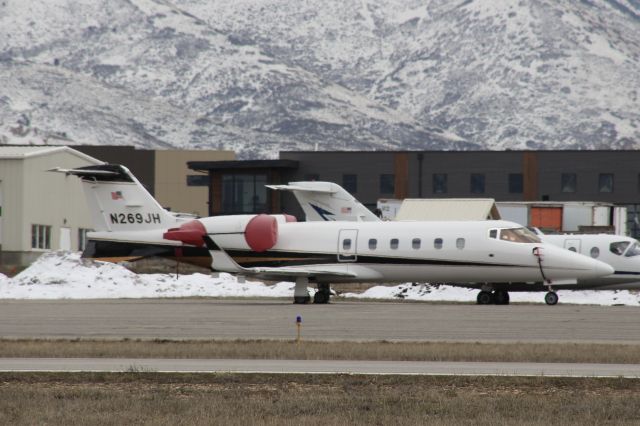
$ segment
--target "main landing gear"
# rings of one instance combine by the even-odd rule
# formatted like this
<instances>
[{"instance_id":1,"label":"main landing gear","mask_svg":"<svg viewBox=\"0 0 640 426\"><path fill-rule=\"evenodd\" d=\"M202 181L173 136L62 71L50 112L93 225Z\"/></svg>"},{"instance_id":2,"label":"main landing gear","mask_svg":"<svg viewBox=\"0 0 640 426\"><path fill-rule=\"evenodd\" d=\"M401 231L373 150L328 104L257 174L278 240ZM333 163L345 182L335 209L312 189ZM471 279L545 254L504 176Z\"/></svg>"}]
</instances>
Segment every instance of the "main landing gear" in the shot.
<instances>
[{"instance_id":1,"label":"main landing gear","mask_svg":"<svg viewBox=\"0 0 640 426\"><path fill-rule=\"evenodd\" d=\"M483 290L478 293L477 300L477 304L482 305L496 304L497 305L509 305L509 293L505 290L499 290L493 291L487 290ZM544 298L546 304L551 306L557 304L559 300L557 293L553 289L549 289Z\"/></svg>"},{"instance_id":2,"label":"main landing gear","mask_svg":"<svg viewBox=\"0 0 640 426\"><path fill-rule=\"evenodd\" d=\"M505 290L501 290L491 291L484 290L480 291L477 297L477 304L486 305L490 304L503 305L508 305L510 301L509 293Z\"/></svg>"},{"instance_id":3,"label":"main landing gear","mask_svg":"<svg viewBox=\"0 0 640 426\"><path fill-rule=\"evenodd\" d=\"M298 277L296 281L294 292L294 304L308 304L311 300L308 290L309 281L307 277ZM325 304L329 303L331 294L330 285L326 283L319 283L317 286L317 291L313 298L313 304Z\"/></svg>"},{"instance_id":4,"label":"main landing gear","mask_svg":"<svg viewBox=\"0 0 640 426\"><path fill-rule=\"evenodd\" d=\"M329 303L331 293L329 284L323 283L318 283L317 286L317 291L314 296L314 304L325 304Z\"/></svg>"}]
</instances>

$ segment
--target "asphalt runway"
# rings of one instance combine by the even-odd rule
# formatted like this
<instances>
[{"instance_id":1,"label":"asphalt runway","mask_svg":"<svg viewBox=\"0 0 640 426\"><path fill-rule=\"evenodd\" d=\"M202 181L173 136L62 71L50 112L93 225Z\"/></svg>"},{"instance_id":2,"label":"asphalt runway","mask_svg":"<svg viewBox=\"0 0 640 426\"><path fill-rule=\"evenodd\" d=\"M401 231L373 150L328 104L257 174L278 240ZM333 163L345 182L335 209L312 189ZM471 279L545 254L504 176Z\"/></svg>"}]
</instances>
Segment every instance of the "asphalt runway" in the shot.
<instances>
[{"instance_id":1,"label":"asphalt runway","mask_svg":"<svg viewBox=\"0 0 640 426\"><path fill-rule=\"evenodd\" d=\"M483 306L468 304L385 303L341 301L327 305L294 305L284 300L153 299L118 299L114 300L4 300L0 301L0 338L107 338L226 339L293 339L296 333L295 316L302 315L302 338L312 340L463 341L504 342L561 342L640 343L640 309L636 307L616 307L561 305L552 306L536 305Z\"/></svg>"},{"instance_id":2,"label":"asphalt runway","mask_svg":"<svg viewBox=\"0 0 640 426\"><path fill-rule=\"evenodd\" d=\"M106 358L0 358L0 371L19 372L50 372L123 372L132 371L149 372L214 373L253 373L334 374L419 375L457 375L474 376L478 375L515 376L578 377L615 377L640 378L640 365L614 364L527 363L469 362L422 362L400 361L364 361L290 360L182 359L128 359Z\"/></svg>"}]
</instances>

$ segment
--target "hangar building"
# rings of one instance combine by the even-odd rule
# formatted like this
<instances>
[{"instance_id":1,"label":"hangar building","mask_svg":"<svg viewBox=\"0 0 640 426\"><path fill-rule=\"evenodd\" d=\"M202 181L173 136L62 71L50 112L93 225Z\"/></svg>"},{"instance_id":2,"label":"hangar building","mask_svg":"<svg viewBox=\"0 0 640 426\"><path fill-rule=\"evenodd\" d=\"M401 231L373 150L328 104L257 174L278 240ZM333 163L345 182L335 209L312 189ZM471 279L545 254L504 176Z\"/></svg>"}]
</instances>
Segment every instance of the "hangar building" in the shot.
<instances>
[{"instance_id":1,"label":"hangar building","mask_svg":"<svg viewBox=\"0 0 640 426\"><path fill-rule=\"evenodd\" d=\"M85 235L92 225L79 179L46 171L57 167L70 168L99 164L102 162L67 146L0 146L0 264L4 269L29 263L45 251L62 249L69 250L78 250L83 244Z\"/></svg>"}]
</instances>

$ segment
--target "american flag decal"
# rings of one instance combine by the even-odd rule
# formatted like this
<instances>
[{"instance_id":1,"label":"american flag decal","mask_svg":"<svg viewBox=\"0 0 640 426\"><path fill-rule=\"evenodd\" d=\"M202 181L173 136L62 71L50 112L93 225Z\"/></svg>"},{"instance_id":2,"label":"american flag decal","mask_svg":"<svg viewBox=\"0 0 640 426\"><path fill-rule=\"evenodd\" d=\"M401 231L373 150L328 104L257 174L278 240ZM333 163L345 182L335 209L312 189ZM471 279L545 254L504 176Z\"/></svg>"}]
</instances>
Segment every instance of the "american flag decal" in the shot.
<instances>
[{"instance_id":1,"label":"american flag decal","mask_svg":"<svg viewBox=\"0 0 640 426\"><path fill-rule=\"evenodd\" d=\"M117 191L115 192L111 192L111 196L112 200L116 200L123 199L123 196L121 191Z\"/></svg>"}]
</instances>

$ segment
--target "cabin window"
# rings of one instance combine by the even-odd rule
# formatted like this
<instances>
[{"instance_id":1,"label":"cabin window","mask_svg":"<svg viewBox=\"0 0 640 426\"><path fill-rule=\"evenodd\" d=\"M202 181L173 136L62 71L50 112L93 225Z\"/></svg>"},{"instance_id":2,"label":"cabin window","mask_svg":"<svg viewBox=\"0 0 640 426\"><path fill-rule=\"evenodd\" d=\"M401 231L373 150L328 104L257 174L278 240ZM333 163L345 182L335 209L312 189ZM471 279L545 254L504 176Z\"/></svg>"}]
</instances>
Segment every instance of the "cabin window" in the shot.
<instances>
[{"instance_id":1,"label":"cabin window","mask_svg":"<svg viewBox=\"0 0 640 426\"><path fill-rule=\"evenodd\" d=\"M351 239L344 239L343 242L343 249L346 250L350 250L351 248Z\"/></svg>"},{"instance_id":2,"label":"cabin window","mask_svg":"<svg viewBox=\"0 0 640 426\"><path fill-rule=\"evenodd\" d=\"M436 238L434 241L434 248L437 249L442 249L443 245L443 239L441 238Z\"/></svg>"},{"instance_id":3,"label":"cabin window","mask_svg":"<svg viewBox=\"0 0 640 426\"><path fill-rule=\"evenodd\" d=\"M497 230L495 229L491 229L489 232L489 237L495 239L497 238Z\"/></svg>"},{"instance_id":4,"label":"cabin window","mask_svg":"<svg viewBox=\"0 0 640 426\"><path fill-rule=\"evenodd\" d=\"M592 258L596 258L599 257L600 251L598 247L592 247L590 251L590 255Z\"/></svg>"},{"instance_id":5,"label":"cabin window","mask_svg":"<svg viewBox=\"0 0 640 426\"><path fill-rule=\"evenodd\" d=\"M369 239L368 246L370 250L376 250L377 246L377 239Z\"/></svg>"},{"instance_id":6,"label":"cabin window","mask_svg":"<svg viewBox=\"0 0 640 426\"><path fill-rule=\"evenodd\" d=\"M634 242L624 255L627 257L631 257L640 255L640 245L636 242Z\"/></svg>"},{"instance_id":7,"label":"cabin window","mask_svg":"<svg viewBox=\"0 0 640 426\"><path fill-rule=\"evenodd\" d=\"M518 228L504 229L500 231L500 239L504 241L516 242L521 243L540 243L541 241L537 235L525 227Z\"/></svg>"},{"instance_id":8,"label":"cabin window","mask_svg":"<svg viewBox=\"0 0 640 426\"><path fill-rule=\"evenodd\" d=\"M611 252L616 255L622 255L630 243L627 241L621 241L619 242L614 242L610 244L610 252Z\"/></svg>"},{"instance_id":9,"label":"cabin window","mask_svg":"<svg viewBox=\"0 0 640 426\"><path fill-rule=\"evenodd\" d=\"M398 249L399 244L399 240L395 238L390 240L390 248L396 250L394 249Z\"/></svg>"},{"instance_id":10,"label":"cabin window","mask_svg":"<svg viewBox=\"0 0 640 426\"><path fill-rule=\"evenodd\" d=\"M461 250L464 249L465 245L465 239L463 238L457 238L456 241L456 247Z\"/></svg>"},{"instance_id":11,"label":"cabin window","mask_svg":"<svg viewBox=\"0 0 640 426\"><path fill-rule=\"evenodd\" d=\"M419 238L414 238L412 241L412 248L418 250L416 249L420 249L421 243L421 239Z\"/></svg>"}]
</instances>

